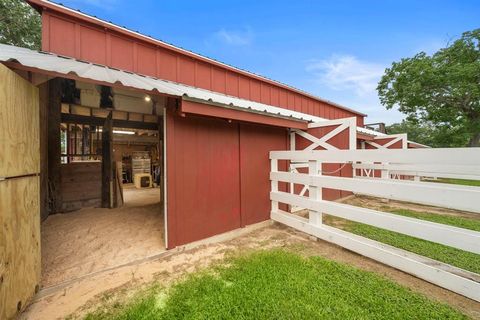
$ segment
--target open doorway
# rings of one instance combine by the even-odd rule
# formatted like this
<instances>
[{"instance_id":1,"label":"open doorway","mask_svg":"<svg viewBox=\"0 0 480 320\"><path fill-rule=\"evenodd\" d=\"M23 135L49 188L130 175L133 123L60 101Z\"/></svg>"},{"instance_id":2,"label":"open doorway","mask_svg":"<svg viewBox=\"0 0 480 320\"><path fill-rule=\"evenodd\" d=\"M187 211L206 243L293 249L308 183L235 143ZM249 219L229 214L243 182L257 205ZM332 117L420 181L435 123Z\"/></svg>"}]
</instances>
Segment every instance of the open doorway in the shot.
<instances>
[{"instance_id":1,"label":"open doorway","mask_svg":"<svg viewBox=\"0 0 480 320\"><path fill-rule=\"evenodd\" d=\"M112 88L73 80L61 79L60 115L57 120L59 148L58 154L48 156L59 160L58 177L52 177L55 173L49 173L49 200L54 211L42 222L42 287L51 287L93 273L159 254L165 250L165 219L163 209L163 117L164 99L133 90ZM49 118L48 127L56 124ZM108 176L105 184L106 172Z\"/></svg>"}]
</instances>

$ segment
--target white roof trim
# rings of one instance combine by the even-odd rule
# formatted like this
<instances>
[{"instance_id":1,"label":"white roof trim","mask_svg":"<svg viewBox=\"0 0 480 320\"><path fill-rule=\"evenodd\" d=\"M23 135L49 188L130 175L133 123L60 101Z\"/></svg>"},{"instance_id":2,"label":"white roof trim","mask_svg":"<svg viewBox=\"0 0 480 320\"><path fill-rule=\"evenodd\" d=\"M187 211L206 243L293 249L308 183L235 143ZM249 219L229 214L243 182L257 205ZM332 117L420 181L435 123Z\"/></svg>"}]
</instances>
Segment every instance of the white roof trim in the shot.
<instances>
[{"instance_id":1,"label":"white roof trim","mask_svg":"<svg viewBox=\"0 0 480 320\"><path fill-rule=\"evenodd\" d=\"M79 77L113 84L119 83L125 86L150 91L157 91L164 94L181 97L188 97L204 101L208 104L212 102L230 107L234 107L247 112L264 113L268 115L276 117L291 118L295 120L314 122L319 122L326 121L327 119L295 111L269 105L239 98L211 91L173 82L110 68L106 66L94 64L56 55L8 45L0 44L0 62L16 61L25 66L58 73L67 75L73 73ZM377 136L384 135L378 132L364 128L357 127L357 131L366 134Z\"/></svg>"}]
</instances>

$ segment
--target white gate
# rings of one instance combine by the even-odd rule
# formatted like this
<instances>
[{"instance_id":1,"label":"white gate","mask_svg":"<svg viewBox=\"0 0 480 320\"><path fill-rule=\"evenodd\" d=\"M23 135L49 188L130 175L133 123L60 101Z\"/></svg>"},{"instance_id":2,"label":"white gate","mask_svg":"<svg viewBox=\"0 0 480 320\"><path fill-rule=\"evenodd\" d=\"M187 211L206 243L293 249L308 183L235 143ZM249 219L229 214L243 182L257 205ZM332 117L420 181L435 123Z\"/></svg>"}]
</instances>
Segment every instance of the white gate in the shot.
<instances>
[{"instance_id":1,"label":"white gate","mask_svg":"<svg viewBox=\"0 0 480 320\"><path fill-rule=\"evenodd\" d=\"M319 169L322 163L354 163L358 162L381 163L389 169L402 170L415 172L419 175L429 175L432 170L444 176L466 178L480 180L480 148L457 148L453 149L405 149L298 151L270 151L271 167L270 177L272 186L270 197L272 202L271 218L274 220L388 265L480 302L480 290L479 275L433 260L322 224L322 213L370 225L475 253L480 255L480 232L450 226L359 207L322 200L322 188L334 188L378 197L480 213L480 188L476 187L418 181L383 179L346 178L322 175ZM308 173L283 172L277 170L280 161L308 162ZM308 187L310 191L308 197L279 191L278 182L302 184ZM280 210L279 203L306 208L310 211L308 219Z\"/></svg>"}]
</instances>

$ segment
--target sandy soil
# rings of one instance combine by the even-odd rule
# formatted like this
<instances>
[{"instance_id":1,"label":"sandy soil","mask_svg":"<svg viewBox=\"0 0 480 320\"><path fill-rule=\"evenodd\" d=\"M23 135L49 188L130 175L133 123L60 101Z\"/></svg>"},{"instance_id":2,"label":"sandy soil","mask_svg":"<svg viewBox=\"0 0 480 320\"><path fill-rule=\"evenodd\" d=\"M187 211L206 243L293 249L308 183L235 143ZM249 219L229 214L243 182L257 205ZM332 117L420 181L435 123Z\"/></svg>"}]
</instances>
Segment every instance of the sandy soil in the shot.
<instances>
[{"instance_id":1,"label":"sandy soil","mask_svg":"<svg viewBox=\"0 0 480 320\"><path fill-rule=\"evenodd\" d=\"M71 213L51 215L42 225L42 287L47 287L91 273L164 251L164 222L160 204L160 192L159 188L145 189L136 189L126 187L124 191L125 206L116 209L86 208Z\"/></svg>"},{"instance_id":2,"label":"sandy soil","mask_svg":"<svg viewBox=\"0 0 480 320\"><path fill-rule=\"evenodd\" d=\"M122 267L92 276L70 284L47 295L40 293L41 298L34 302L21 317L21 319L59 319L69 315L75 318L85 314L88 310L92 310L100 305L117 301L123 301L137 289L154 280L162 285L166 286L189 273L205 267L222 259L226 254L261 249L287 247L306 255L317 255L341 262L350 264L367 271L375 272L436 300L448 303L473 318L480 319L480 304L399 271L326 242L322 241L317 241L302 233L280 225L275 224L238 237L234 239L214 244L203 245L189 250L182 249L167 251L162 258Z\"/></svg>"}]
</instances>

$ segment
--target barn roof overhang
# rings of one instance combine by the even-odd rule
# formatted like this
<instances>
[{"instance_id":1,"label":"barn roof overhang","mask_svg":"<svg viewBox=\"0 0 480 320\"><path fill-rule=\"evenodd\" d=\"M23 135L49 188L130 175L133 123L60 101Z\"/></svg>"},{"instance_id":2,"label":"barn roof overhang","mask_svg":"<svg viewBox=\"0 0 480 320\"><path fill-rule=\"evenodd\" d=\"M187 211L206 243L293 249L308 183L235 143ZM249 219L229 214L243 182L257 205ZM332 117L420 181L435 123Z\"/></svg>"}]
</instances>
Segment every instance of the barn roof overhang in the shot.
<instances>
[{"instance_id":1,"label":"barn roof overhang","mask_svg":"<svg viewBox=\"0 0 480 320\"><path fill-rule=\"evenodd\" d=\"M0 44L0 61L12 67L41 73L49 75L81 80L89 80L99 84L112 85L118 85L129 88L182 99L182 101L191 102L188 110L182 110L188 113L194 113L196 109L200 115L211 110L214 117L219 112L213 112L213 108L192 108L192 103L201 104L213 107L222 108L231 112L224 111L220 114L229 114L232 118L231 111L238 111L257 115L256 122L263 122L267 124L273 124L266 117L280 119L276 123L280 126L299 128L305 128L309 122L321 122L327 119L295 111L256 102L182 84L129 72L53 54L8 45ZM383 135L367 128L358 127L357 131L362 134L373 136ZM238 118L232 117L238 120L251 118L242 116ZM261 121L260 115L264 117Z\"/></svg>"}]
</instances>

